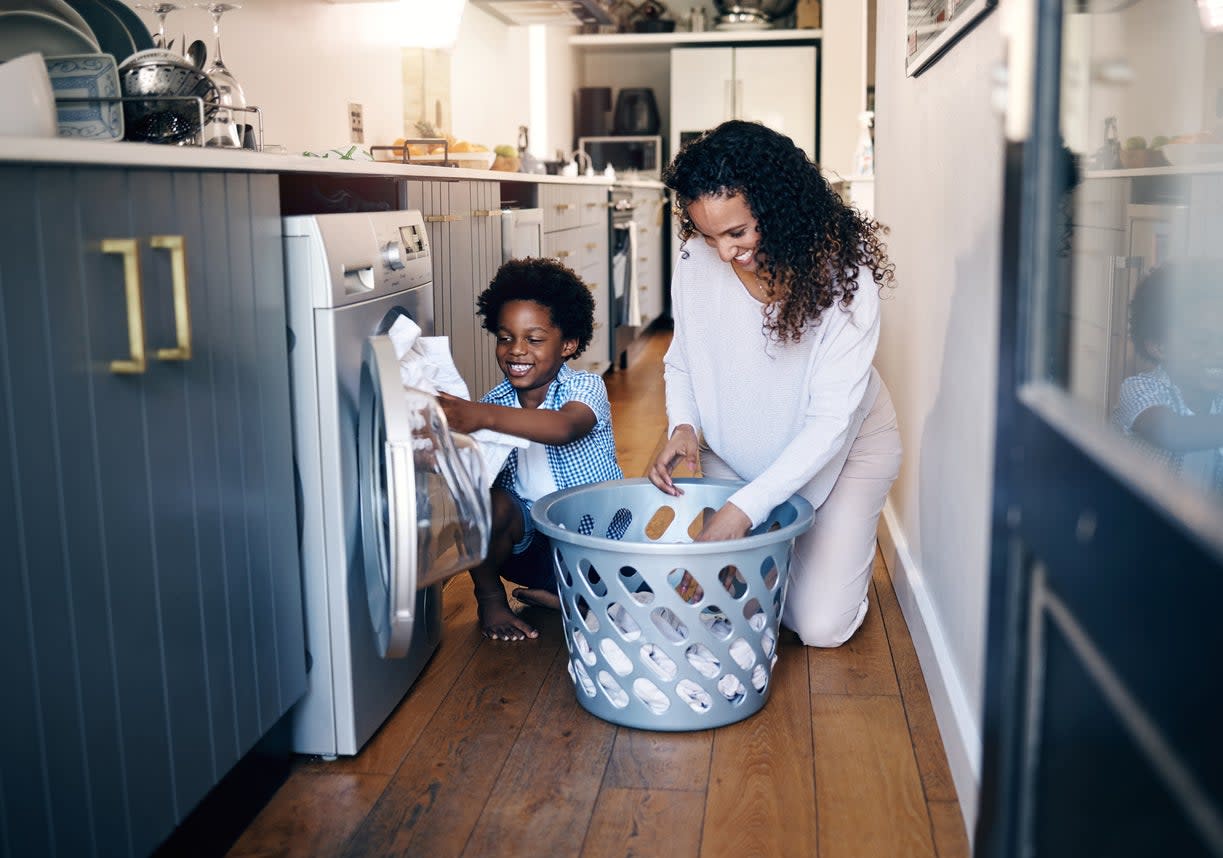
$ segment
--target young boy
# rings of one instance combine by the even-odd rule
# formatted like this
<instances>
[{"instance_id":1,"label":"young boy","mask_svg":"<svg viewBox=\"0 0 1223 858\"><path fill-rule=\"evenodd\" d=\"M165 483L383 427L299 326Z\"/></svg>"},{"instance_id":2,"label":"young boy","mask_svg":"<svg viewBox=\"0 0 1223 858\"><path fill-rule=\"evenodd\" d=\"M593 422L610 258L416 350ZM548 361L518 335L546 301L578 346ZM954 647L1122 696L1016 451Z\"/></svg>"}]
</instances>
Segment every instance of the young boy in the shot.
<instances>
[{"instance_id":1,"label":"young boy","mask_svg":"<svg viewBox=\"0 0 1223 858\"><path fill-rule=\"evenodd\" d=\"M593 332L595 302L589 290L572 271L551 259L531 259L506 261L477 300L484 327L496 336L496 358L505 378L477 403L444 394L439 397L452 430L468 433L485 428L531 440L530 446L512 451L491 489L492 529L486 561L471 570L482 633L489 638L514 641L538 637L538 632L510 609L501 578L523 585L512 593L524 602L560 607L546 537L536 535L531 516L532 503L551 492L581 484L623 478L616 459L609 398L602 377L565 366L589 345Z\"/></svg>"},{"instance_id":2,"label":"young boy","mask_svg":"<svg viewBox=\"0 0 1223 858\"><path fill-rule=\"evenodd\" d=\"M1130 307L1130 330L1135 349L1155 364L1152 369L1127 378L1122 383L1113 422L1148 453L1186 481L1212 492L1223 492L1223 286L1223 266L1218 261L1188 260L1169 263L1152 271L1136 288Z\"/></svg>"}]
</instances>

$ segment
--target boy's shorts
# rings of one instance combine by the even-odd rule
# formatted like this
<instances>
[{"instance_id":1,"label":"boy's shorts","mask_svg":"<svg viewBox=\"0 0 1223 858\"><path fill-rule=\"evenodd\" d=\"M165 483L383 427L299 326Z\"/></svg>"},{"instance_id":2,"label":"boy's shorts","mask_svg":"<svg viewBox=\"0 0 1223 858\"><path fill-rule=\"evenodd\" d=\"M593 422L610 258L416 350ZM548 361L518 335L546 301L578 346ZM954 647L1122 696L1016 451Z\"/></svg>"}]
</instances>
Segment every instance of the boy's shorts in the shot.
<instances>
[{"instance_id":1,"label":"boy's shorts","mask_svg":"<svg viewBox=\"0 0 1223 858\"><path fill-rule=\"evenodd\" d=\"M512 492L507 492L518 505L523 517L524 535L520 541L514 545L511 557L506 560L500 571L501 577L526 588L556 590L557 586L555 580L549 539L536 531L532 518L530 504Z\"/></svg>"}]
</instances>

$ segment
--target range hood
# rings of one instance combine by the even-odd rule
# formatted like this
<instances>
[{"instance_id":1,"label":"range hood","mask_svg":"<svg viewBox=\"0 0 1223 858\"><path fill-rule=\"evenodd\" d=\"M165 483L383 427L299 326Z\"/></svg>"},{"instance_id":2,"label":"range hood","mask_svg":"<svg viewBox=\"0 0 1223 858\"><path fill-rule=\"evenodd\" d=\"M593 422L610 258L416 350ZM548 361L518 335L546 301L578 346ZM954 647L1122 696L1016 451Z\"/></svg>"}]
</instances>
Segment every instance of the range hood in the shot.
<instances>
[{"instance_id":1,"label":"range hood","mask_svg":"<svg viewBox=\"0 0 1223 858\"><path fill-rule=\"evenodd\" d=\"M576 26L583 24L615 24L616 20L611 13L608 3L603 0L470 0L472 5L480 8L508 24L515 25L531 25L535 24Z\"/></svg>"}]
</instances>

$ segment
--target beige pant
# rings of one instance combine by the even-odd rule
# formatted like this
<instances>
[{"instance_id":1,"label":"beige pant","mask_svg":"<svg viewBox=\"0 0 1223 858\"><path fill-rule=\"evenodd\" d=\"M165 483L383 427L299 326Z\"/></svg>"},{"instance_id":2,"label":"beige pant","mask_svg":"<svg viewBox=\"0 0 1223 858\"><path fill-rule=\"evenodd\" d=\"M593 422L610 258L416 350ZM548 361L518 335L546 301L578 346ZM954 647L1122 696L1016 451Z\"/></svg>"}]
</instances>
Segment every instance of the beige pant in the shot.
<instances>
[{"instance_id":1,"label":"beige pant","mask_svg":"<svg viewBox=\"0 0 1223 858\"><path fill-rule=\"evenodd\" d=\"M901 458L901 444L893 405L887 387L881 384L875 401L851 447L843 468L825 502L816 510L814 526L796 541L791 561L789 585L781 620L809 646L836 647L848 640L863 622L868 608L868 591L876 544L878 520L891 485L898 475ZM742 479L702 442L701 467L706 478Z\"/></svg>"}]
</instances>

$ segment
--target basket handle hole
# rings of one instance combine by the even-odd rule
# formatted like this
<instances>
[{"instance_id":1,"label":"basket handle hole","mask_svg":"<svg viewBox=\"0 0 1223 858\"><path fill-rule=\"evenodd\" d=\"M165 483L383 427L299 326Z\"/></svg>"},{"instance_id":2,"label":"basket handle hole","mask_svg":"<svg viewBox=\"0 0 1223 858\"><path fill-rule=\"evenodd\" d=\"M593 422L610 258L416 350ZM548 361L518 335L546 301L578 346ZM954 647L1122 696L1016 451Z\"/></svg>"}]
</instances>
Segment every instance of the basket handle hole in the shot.
<instances>
[{"instance_id":1,"label":"basket handle hole","mask_svg":"<svg viewBox=\"0 0 1223 858\"><path fill-rule=\"evenodd\" d=\"M692 519L687 529L688 536L692 539L696 540L704 528L706 521L713 516L717 511L710 507L705 507Z\"/></svg>"}]
</instances>

